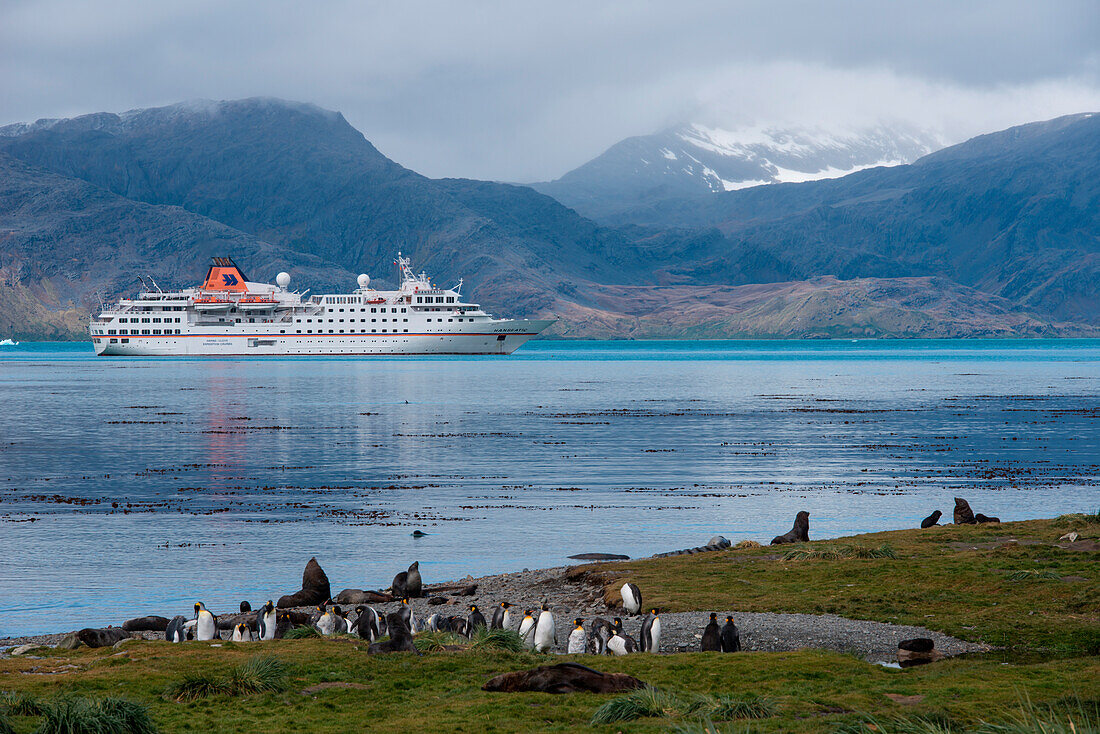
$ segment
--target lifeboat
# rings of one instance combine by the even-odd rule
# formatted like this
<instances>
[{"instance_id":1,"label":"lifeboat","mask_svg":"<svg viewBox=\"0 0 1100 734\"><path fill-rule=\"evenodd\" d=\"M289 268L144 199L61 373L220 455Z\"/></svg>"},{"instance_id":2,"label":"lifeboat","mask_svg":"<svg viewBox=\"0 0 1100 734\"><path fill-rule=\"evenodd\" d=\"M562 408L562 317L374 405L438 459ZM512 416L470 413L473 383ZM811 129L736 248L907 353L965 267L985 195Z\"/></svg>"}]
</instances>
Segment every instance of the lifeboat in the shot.
<instances>
[{"instance_id":1,"label":"lifeboat","mask_svg":"<svg viewBox=\"0 0 1100 734\"><path fill-rule=\"evenodd\" d=\"M227 311L233 305L230 301L220 298L212 296L199 296L194 301L194 307L198 310L206 312L212 312Z\"/></svg>"},{"instance_id":2,"label":"lifeboat","mask_svg":"<svg viewBox=\"0 0 1100 734\"><path fill-rule=\"evenodd\" d=\"M258 310L263 310L273 308L277 303L274 299L263 296L247 296L242 298L238 302L238 307L243 310L249 311Z\"/></svg>"},{"instance_id":3,"label":"lifeboat","mask_svg":"<svg viewBox=\"0 0 1100 734\"><path fill-rule=\"evenodd\" d=\"M365 301L368 304L376 305L377 304L382 304L386 302L386 298L375 298L373 299L369 299Z\"/></svg>"}]
</instances>

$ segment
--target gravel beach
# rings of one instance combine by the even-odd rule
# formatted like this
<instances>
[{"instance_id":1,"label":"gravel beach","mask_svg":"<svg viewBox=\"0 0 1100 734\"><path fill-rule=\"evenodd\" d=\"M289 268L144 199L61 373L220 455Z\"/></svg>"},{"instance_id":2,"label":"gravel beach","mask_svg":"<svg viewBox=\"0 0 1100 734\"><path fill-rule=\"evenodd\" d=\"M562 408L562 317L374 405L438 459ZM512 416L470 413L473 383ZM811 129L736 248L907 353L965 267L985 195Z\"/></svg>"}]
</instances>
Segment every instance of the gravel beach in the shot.
<instances>
[{"instance_id":1,"label":"gravel beach","mask_svg":"<svg viewBox=\"0 0 1100 734\"><path fill-rule=\"evenodd\" d=\"M662 613L661 653L699 651L702 631L711 611L718 613L720 622L730 613L739 627L743 651L790 651L806 648L822 649L853 654L872 662L894 661L899 640L917 637L930 637L939 651L946 655L988 651L990 646L968 642L919 627L855 620L829 615L739 612L735 609L715 609L692 612ZM545 600L555 617L558 641L555 652L563 653L573 619L581 617L587 622L598 615L608 619L622 615L626 632L637 639L642 617L626 616L604 604L600 587L566 578L568 566L462 579L438 585L426 584L424 597L411 600L414 612L422 622L434 613L446 615L466 615L469 604L477 604L488 620L499 601L513 603L521 618L523 609L538 609ZM27 644L56 645L67 633L0 639L0 655L6 655L14 647ZM455 596L454 587L477 584L476 593L470 596ZM170 618L179 612L190 617L190 609L150 611ZM396 611L398 603L372 604L381 613ZM162 633L134 633L147 639L163 639ZM447 597L447 604L428 604L431 597ZM211 610L216 612L233 613L237 610ZM252 599L253 606L257 607L263 602Z\"/></svg>"}]
</instances>

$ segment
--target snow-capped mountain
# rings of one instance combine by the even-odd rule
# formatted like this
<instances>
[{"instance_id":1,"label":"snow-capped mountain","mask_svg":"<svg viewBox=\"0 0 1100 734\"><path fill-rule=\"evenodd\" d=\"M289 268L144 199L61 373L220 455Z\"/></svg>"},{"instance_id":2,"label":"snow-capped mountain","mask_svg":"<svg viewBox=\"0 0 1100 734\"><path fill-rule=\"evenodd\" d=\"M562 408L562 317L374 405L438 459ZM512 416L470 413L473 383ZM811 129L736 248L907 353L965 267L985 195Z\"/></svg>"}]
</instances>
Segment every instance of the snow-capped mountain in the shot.
<instances>
[{"instance_id":1,"label":"snow-capped mountain","mask_svg":"<svg viewBox=\"0 0 1100 734\"><path fill-rule=\"evenodd\" d=\"M906 164L945 145L935 134L896 125L880 125L855 129L744 127L728 130L691 124L621 141L596 158L550 183L533 184L536 189L552 196L588 216L599 217L616 214L661 199L691 197L773 183L802 182L842 176L865 168Z\"/></svg>"}]
</instances>

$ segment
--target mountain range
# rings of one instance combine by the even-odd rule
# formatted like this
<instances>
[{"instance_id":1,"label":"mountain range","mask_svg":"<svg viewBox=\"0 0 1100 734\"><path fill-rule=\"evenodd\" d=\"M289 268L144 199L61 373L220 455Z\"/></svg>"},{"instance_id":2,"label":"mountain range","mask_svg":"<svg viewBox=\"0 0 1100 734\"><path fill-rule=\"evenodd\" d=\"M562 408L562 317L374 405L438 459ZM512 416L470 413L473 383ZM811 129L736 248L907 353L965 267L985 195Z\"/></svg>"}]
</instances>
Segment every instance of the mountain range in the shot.
<instances>
[{"instance_id":1,"label":"mountain range","mask_svg":"<svg viewBox=\"0 0 1100 734\"><path fill-rule=\"evenodd\" d=\"M936 135L899 124L849 129L822 129L779 127L744 127L727 130L694 124L671 128L652 135L626 138L595 158L552 182L531 184L533 188L553 197L587 217L610 224L630 224L632 210L665 200L699 197L771 183L803 182L837 177L867 168L908 163L944 146Z\"/></svg>"},{"instance_id":2,"label":"mountain range","mask_svg":"<svg viewBox=\"0 0 1100 734\"><path fill-rule=\"evenodd\" d=\"M111 299L141 288L139 276L151 275L162 287L191 285L199 279L211 254L232 255L255 279L270 280L278 270L289 270L298 288L350 290L359 271L393 285L393 259L399 249L445 284L465 276L467 292L494 313L557 316L556 334L605 337L1099 335L1097 206L1100 117L1081 115L1004 131L924 156L912 164L863 170L835 179L738 188L729 170L706 165L725 183L702 190L696 176L678 194L634 199L613 224L594 220L531 187L475 180L426 178L385 157L338 113L273 98L181 104L120 114L105 113L0 127L0 336L84 338L86 316L100 298ZM745 176L769 175L778 182L795 170L815 179L826 159L819 150L799 168L774 156ZM885 143L861 159L890 153ZM679 157L686 148L663 147Z\"/></svg>"}]
</instances>

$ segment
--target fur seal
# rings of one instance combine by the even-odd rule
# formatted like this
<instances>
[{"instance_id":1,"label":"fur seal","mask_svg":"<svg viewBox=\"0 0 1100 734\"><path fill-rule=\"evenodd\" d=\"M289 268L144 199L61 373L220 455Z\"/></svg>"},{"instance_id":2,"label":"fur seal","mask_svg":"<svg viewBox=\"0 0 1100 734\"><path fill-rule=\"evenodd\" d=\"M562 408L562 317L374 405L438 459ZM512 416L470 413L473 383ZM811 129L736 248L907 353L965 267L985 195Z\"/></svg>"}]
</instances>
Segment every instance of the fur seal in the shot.
<instances>
[{"instance_id":1,"label":"fur seal","mask_svg":"<svg viewBox=\"0 0 1100 734\"><path fill-rule=\"evenodd\" d=\"M412 633L401 614L397 613L391 613L386 617L386 622L389 632L389 639L383 642L375 642L369 645L367 654L386 654L396 652L412 652L419 655L414 645Z\"/></svg>"},{"instance_id":2,"label":"fur seal","mask_svg":"<svg viewBox=\"0 0 1100 734\"><path fill-rule=\"evenodd\" d=\"M809 514L807 511L801 511L797 513L792 530L782 535L772 538L771 545L804 542L808 542Z\"/></svg>"},{"instance_id":3,"label":"fur seal","mask_svg":"<svg viewBox=\"0 0 1100 734\"><path fill-rule=\"evenodd\" d=\"M975 524L976 520L973 512L965 499L956 497L955 499L955 506L953 514L954 524Z\"/></svg>"},{"instance_id":4,"label":"fur seal","mask_svg":"<svg viewBox=\"0 0 1100 734\"><path fill-rule=\"evenodd\" d=\"M938 521L942 515L941 511L937 510L923 520L919 526L923 529L938 525Z\"/></svg>"},{"instance_id":5,"label":"fur seal","mask_svg":"<svg viewBox=\"0 0 1100 734\"><path fill-rule=\"evenodd\" d=\"M992 523L1000 523L999 518L995 517L990 517L980 513L975 514L975 522L979 524Z\"/></svg>"}]
</instances>

